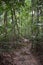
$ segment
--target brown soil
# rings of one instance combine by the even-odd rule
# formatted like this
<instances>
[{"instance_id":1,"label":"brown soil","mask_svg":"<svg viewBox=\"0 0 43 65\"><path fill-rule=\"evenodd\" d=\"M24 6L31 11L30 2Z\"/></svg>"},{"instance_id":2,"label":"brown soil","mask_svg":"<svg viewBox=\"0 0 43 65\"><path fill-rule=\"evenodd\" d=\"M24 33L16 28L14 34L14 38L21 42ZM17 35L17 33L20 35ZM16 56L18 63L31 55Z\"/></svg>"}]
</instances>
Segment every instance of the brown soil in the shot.
<instances>
[{"instance_id":1,"label":"brown soil","mask_svg":"<svg viewBox=\"0 0 43 65\"><path fill-rule=\"evenodd\" d=\"M30 42L28 43L24 43L25 46L20 49L13 50L12 52L6 52L0 53L0 65L41 65L40 62L40 60L38 56L34 56L31 52L30 50L31 48L31 43ZM43 59L42 58L42 60L43 60Z\"/></svg>"}]
</instances>

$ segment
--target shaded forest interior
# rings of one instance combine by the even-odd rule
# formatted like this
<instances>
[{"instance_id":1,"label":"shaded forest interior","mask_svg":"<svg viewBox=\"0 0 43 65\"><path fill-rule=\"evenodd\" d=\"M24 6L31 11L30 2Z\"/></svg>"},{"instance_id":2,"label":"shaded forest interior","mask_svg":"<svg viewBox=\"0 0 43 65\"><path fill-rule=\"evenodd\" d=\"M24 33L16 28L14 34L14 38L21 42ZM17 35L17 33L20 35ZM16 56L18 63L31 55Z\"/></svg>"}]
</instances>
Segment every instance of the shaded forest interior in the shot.
<instances>
[{"instance_id":1,"label":"shaded forest interior","mask_svg":"<svg viewBox=\"0 0 43 65\"><path fill-rule=\"evenodd\" d=\"M43 65L43 0L0 0L0 65Z\"/></svg>"}]
</instances>

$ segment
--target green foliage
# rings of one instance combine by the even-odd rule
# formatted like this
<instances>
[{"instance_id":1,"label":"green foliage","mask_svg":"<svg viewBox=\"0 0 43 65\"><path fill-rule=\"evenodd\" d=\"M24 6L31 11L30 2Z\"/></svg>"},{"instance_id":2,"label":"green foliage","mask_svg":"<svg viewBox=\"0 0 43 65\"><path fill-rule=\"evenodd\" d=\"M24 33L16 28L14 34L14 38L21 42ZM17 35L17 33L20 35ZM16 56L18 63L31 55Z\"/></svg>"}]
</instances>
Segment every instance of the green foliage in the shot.
<instances>
[{"instance_id":1,"label":"green foliage","mask_svg":"<svg viewBox=\"0 0 43 65\"><path fill-rule=\"evenodd\" d=\"M31 38L33 39L33 42L35 38L35 40L38 39L39 40L43 38L43 24L42 26L43 20L43 2L42 4L43 1L41 0L42 1L38 0L0 0L0 39L1 43L2 41L6 42L9 41L7 42L11 41L15 41L15 39L19 39L20 37Z\"/></svg>"}]
</instances>

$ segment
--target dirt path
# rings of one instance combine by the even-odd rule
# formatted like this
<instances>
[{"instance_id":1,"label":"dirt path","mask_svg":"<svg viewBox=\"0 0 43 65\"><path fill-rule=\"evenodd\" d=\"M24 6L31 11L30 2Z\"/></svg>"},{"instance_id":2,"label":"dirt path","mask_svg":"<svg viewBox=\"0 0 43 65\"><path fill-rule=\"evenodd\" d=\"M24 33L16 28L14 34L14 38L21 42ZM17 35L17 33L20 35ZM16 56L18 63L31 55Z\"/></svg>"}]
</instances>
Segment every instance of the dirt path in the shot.
<instances>
[{"instance_id":1,"label":"dirt path","mask_svg":"<svg viewBox=\"0 0 43 65\"><path fill-rule=\"evenodd\" d=\"M3 53L3 58L1 63L0 61L0 65L41 65L36 57L34 57L30 51L31 45L31 43L27 43L29 44L25 43L28 44L24 47L20 49L13 51L15 52L9 53ZM1 59L1 58L0 57L0 59Z\"/></svg>"}]
</instances>

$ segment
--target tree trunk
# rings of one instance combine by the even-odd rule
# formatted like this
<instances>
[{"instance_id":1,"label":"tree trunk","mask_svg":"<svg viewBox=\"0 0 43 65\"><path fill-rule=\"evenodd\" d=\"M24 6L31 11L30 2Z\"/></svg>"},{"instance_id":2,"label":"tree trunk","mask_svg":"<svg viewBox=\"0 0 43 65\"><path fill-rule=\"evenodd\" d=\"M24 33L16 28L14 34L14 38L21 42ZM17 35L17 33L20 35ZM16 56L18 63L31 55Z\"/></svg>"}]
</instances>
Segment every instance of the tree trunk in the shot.
<instances>
[{"instance_id":1,"label":"tree trunk","mask_svg":"<svg viewBox=\"0 0 43 65\"><path fill-rule=\"evenodd\" d=\"M4 18L4 36L6 39L7 35L7 11L5 11Z\"/></svg>"}]
</instances>

